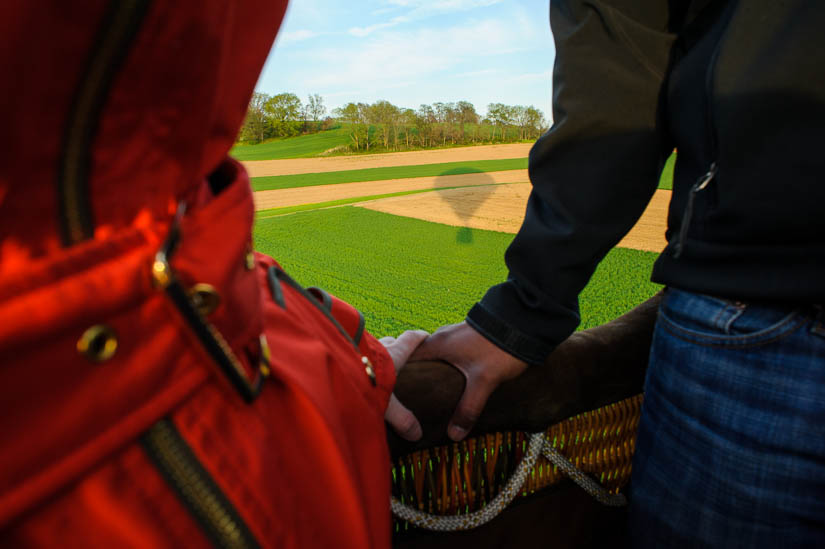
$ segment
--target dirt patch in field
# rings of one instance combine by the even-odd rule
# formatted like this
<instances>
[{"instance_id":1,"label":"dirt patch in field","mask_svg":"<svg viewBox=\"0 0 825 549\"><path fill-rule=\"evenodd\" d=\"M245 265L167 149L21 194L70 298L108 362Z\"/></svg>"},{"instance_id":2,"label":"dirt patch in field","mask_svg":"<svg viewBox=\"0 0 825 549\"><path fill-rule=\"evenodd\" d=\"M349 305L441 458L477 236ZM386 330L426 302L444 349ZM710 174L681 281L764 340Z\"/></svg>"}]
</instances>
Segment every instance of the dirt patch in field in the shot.
<instances>
[{"instance_id":1,"label":"dirt patch in field","mask_svg":"<svg viewBox=\"0 0 825 549\"><path fill-rule=\"evenodd\" d=\"M284 207L385 194L415 190L432 189L523 182L529 181L527 170L509 170L505 171L456 175L398 179L305 187L254 192L255 210Z\"/></svg>"},{"instance_id":2,"label":"dirt patch in field","mask_svg":"<svg viewBox=\"0 0 825 549\"><path fill-rule=\"evenodd\" d=\"M358 206L395 215L410 217L461 227L516 233L521 225L531 187L528 182L488 187L479 187L452 189L420 194L382 199L358 204ZM628 248L658 252L666 246L665 233L668 206L672 191L658 190L639 221L618 246Z\"/></svg>"},{"instance_id":3,"label":"dirt patch in field","mask_svg":"<svg viewBox=\"0 0 825 549\"><path fill-rule=\"evenodd\" d=\"M385 167L406 166L452 162L503 159L526 158L533 143L467 147L370 155L359 155L323 158L313 158L255 161L242 162L251 177L316 173Z\"/></svg>"}]
</instances>

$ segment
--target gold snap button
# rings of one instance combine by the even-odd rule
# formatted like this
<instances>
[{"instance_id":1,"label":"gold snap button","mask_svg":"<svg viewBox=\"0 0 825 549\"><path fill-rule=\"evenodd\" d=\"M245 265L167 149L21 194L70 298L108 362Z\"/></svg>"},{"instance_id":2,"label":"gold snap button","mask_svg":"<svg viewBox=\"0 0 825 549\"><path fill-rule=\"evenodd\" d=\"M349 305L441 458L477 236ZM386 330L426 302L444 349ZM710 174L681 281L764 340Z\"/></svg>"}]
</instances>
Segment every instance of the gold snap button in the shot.
<instances>
[{"instance_id":1,"label":"gold snap button","mask_svg":"<svg viewBox=\"0 0 825 549\"><path fill-rule=\"evenodd\" d=\"M198 283L191 288L188 293L193 304L204 317L208 316L216 310L221 301L220 296L215 287L206 283Z\"/></svg>"},{"instance_id":2,"label":"gold snap button","mask_svg":"<svg viewBox=\"0 0 825 549\"><path fill-rule=\"evenodd\" d=\"M92 326L86 330L78 341L76 347L78 352L94 362L103 362L109 360L116 352L118 345L118 341L115 332L107 325L101 324Z\"/></svg>"},{"instance_id":3,"label":"gold snap button","mask_svg":"<svg viewBox=\"0 0 825 549\"><path fill-rule=\"evenodd\" d=\"M255 257L254 253L251 249L250 251L248 251L245 257L245 266L247 270L253 270L255 267Z\"/></svg>"}]
</instances>

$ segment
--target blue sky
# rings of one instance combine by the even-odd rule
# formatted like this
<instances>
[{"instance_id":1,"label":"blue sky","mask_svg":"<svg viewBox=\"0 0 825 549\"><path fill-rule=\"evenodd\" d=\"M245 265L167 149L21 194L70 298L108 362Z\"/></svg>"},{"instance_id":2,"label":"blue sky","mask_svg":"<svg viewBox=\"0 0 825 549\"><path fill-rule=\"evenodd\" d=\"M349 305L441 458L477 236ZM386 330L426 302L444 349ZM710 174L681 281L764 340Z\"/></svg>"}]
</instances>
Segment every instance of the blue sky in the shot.
<instances>
[{"instance_id":1,"label":"blue sky","mask_svg":"<svg viewBox=\"0 0 825 549\"><path fill-rule=\"evenodd\" d=\"M551 79L554 51L548 20L548 0L293 0L257 85L256 91L272 94L292 91L305 102L309 93L320 93L328 110L352 101L372 103L383 98L400 107L418 108L421 103L471 101L482 115L488 104L498 102L510 105L535 105L551 120Z\"/></svg>"}]
</instances>

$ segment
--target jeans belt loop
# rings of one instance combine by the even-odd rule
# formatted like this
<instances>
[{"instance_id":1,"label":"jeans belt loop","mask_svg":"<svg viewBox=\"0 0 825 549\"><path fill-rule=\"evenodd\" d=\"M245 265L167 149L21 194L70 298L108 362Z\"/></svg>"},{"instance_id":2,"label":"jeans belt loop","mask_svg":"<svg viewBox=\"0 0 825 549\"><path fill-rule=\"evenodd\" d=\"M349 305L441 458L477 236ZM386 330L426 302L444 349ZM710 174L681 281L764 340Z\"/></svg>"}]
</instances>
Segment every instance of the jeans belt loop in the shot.
<instances>
[{"instance_id":1,"label":"jeans belt loop","mask_svg":"<svg viewBox=\"0 0 825 549\"><path fill-rule=\"evenodd\" d=\"M817 312L811 331L813 333L824 338L825 338L825 305L818 304L813 306Z\"/></svg>"}]
</instances>

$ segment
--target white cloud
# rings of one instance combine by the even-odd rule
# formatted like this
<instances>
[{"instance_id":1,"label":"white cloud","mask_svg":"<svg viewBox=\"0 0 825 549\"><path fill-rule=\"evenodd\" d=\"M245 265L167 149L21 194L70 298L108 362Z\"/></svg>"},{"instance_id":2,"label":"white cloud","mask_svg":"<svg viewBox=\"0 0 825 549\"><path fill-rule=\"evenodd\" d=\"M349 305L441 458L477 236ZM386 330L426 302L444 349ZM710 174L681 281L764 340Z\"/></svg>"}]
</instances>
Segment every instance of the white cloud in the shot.
<instances>
[{"instance_id":1,"label":"white cloud","mask_svg":"<svg viewBox=\"0 0 825 549\"><path fill-rule=\"evenodd\" d=\"M481 111L487 103L534 104L549 114L551 73L554 51L546 19L546 5L533 7L520 1L507 2L506 7L497 0L372 0L368 5L381 13L370 12L369 8L342 4L323 5L329 0L304 0L311 5L326 8L327 24L293 16L278 44L296 42L275 55L265 69L258 91L276 93L286 90L303 95L319 92L327 101L330 109L350 101L371 103L384 98L401 107L416 107L420 104L441 101L469 100ZM497 8L440 16L450 10L469 10L499 3ZM304 2L292 2L296 7Z\"/></svg>"},{"instance_id":2,"label":"white cloud","mask_svg":"<svg viewBox=\"0 0 825 549\"><path fill-rule=\"evenodd\" d=\"M490 6L501 2L504 0L404 0L388 0L388 4L397 6L414 8L423 12L441 13L463 11Z\"/></svg>"},{"instance_id":3,"label":"white cloud","mask_svg":"<svg viewBox=\"0 0 825 549\"><path fill-rule=\"evenodd\" d=\"M412 78L420 81L456 67L470 59L480 59L480 64L490 57L521 50L526 47L519 37L519 29L502 21L490 19L442 29L424 28L412 31L385 32L366 41L359 41L347 48L328 48L313 51L309 64L314 68L305 75L306 85L320 89L328 87L347 87L378 88L397 85Z\"/></svg>"},{"instance_id":4,"label":"white cloud","mask_svg":"<svg viewBox=\"0 0 825 549\"><path fill-rule=\"evenodd\" d=\"M365 37L377 30L393 27L399 24L404 23L409 21L409 18L402 16L398 16L385 23L379 23L364 27L353 27L348 30L348 33L357 37Z\"/></svg>"},{"instance_id":5,"label":"white cloud","mask_svg":"<svg viewBox=\"0 0 825 549\"><path fill-rule=\"evenodd\" d=\"M319 36L321 33L316 32L309 30L297 30L295 31L283 32L278 35L278 41L279 45L284 45L309 39Z\"/></svg>"},{"instance_id":6,"label":"white cloud","mask_svg":"<svg viewBox=\"0 0 825 549\"><path fill-rule=\"evenodd\" d=\"M372 16L376 16L397 11L398 8L394 7L382 7L384 8L379 8L374 10L369 14Z\"/></svg>"},{"instance_id":7,"label":"white cloud","mask_svg":"<svg viewBox=\"0 0 825 549\"><path fill-rule=\"evenodd\" d=\"M500 72L496 69L483 69L481 70L471 71L459 73L454 75L454 77L459 78L463 78L485 76L491 76Z\"/></svg>"},{"instance_id":8,"label":"white cloud","mask_svg":"<svg viewBox=\"0 0 825 549\"><path fill-rule=\"evenodd\" d=\"M352 36L365 37L377 30L394 27L400 24L422 20L432 16L465 11L491 6L502 2L502 0L388 0L388 4L397 8L410 8L405 15L394 17L388 21L363 27L352 27L348 31ZM390 6L373 11L372 15L381 15L394 10Z\"/></svg>"},{"instance_id":9,"label":"white cloud","mask_svg":"<svg viewBox=\"0 0 825 549\"><path fill-rule=\"evenodd\" d=\"M530 73L524 73L516 76L511 80L521 82L550 81L552 77L552 73L551 69L546 71Z\"/></svg>"}]
</instances>

